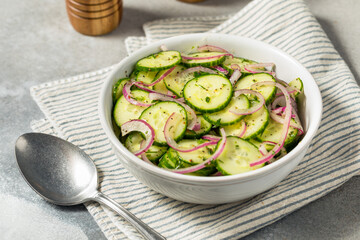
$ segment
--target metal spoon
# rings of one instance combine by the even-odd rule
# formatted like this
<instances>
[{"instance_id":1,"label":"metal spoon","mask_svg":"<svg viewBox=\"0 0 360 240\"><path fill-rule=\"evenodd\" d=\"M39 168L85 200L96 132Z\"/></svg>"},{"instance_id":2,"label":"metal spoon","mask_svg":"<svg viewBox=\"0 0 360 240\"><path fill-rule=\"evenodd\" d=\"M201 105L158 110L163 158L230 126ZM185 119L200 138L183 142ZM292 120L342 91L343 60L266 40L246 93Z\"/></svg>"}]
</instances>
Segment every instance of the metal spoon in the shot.
<instances>
[{"instance_id":1,"label":"metal spoon","mask_svg":"<svg viewBox=\"0 0 360 240\"><path fill-rule=\"evenodd\" d=\"M83 151L76 146L62 139L50 135L39 133L28 133L19 137L16 142L15 150L18 166L24 178L33 190L49 202L59 205L74 205L83 203L89 201L96 201L112 209L124 218L130 223L147 239L166 239L116 202L98 191L98 181L97 170L91 158Z\"/></svg>"}]
</instances>

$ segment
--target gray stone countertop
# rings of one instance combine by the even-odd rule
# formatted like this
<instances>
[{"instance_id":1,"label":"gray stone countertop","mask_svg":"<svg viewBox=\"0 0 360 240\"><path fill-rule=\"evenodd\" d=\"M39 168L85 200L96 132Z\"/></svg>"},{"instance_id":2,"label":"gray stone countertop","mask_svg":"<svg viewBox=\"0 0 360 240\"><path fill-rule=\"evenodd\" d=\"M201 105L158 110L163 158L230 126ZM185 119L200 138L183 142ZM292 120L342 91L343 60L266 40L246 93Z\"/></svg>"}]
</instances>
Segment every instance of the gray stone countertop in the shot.
<instances>
[{"instance_id":1,"label":"gray stone countertop","mask_svg":"<svg viewBox=\"0 0 360 240\"><path fill-rule=\"evenodd\" d=\"M18 136L26 132L30 132L30 122L35 119L42 119L43 115L29 94L29 87L52 80L68 77L112 65L127 55L123 40L129 36L143 36L142 25L148 21L165 18L196 15L201 16L230 14L237 11L247 4L250 0L209 0L196 4L188 4L172 0L124 0L124 13L121 25L111 34L99 37L88 37L75 32L68 21L65 8L65 1L53 0L42 1L38 0L2 0L0 10L0 98L1 102L0 115L0 194L0 239L106 239L84 206L62 207L49 204L43 200L25 184L16 167L14 153L14 144ZM296 211L284 218L244 238L247 239L360 239L360 177L354 177L345 184L327 195ZM338 51L347 63L358 81L360 72L360 13L360 0L305 0Z\"/></svg>"}]
</instances>

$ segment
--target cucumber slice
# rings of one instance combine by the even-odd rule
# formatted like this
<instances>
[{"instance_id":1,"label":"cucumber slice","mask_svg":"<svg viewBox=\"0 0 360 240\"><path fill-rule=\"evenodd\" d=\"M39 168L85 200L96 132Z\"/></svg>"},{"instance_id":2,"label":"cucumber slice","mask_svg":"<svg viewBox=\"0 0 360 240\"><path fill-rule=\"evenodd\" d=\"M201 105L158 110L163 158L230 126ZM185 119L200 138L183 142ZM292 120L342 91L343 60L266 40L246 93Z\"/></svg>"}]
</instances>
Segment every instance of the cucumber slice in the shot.
<instances>
[{"instance_id":1,"label":"cucumber slice","mask_svg":"<svg viewBox=\"0 0 360 240\"><path fill-rule=\"evenodd\" d=\"M185 86L183 92L186 103L194 109L200 112L209 113L220 111L226 107L232 98L233 90L231 82L225 77L218 75L214 75L210 74L193 79L188 82Z\"/></svg>"},{"instance_id":2,"label":"cucumber slice","mask_svg":"<svg viewBox=\"0 0 360 240\"><path fill-rule=\"evenodd\" d=\"M134 105L130 103L126 100L124 96L121 96L117 101L114 108L113 113L114 119L116 123L119 127L126 122L130 120L137 119L138 119L141 114L147 107L140 106ZM140 101L146 103L150 103L153 101L149 99L149 93L143 90L132 90L131 93L133 98L134 98L138 101Z\"/></svg>"},{"instance_id":3,"label":"cucumber slice","mask_svg":"<svg viewBox=\"0 0 360 240\"><path fill-rule=\"evenodd\" d=\"M113 98L113 102L116 102L122 95L123 88L125 84L129 81L130 81L130 78L122 78L120 79L114 84L113 89L113 95L112 93Z\"/></svg>"},{"instance_id":4,"label":"cucumber slice","mask_svg":"<svg viewBox=\"0 0 360 240\"><path fill-rule=\"evenodd\" d=\"M262 134L257 137L262 141L270 141L278 143L280 139L282 132L283 124L277 122L270 118L270 120L268 126L267 126ZM297 137L298 131L296 128L290 127L285 141L284 146L287 149L291 146L297 141ZM291 119L291 121L295 123L295 119Z\"/></svg>"},{"instance_id":5,"label":"cucumber slice","mask_svg":"<svg viewBox=\"0 0 360 240\"><path fill-rule=\"evenodd\" d=\"M176 51L164 51L162 52L156 53L144 58L140 60L136 63L136 69L140 71L158 71L171 68L172 67L180 63L182 59L181 56L180 52Z\"/></svg>"},{"instance_id":6,"label":"cucumber slice","mask_svg":"<svg viewBox=\"0 0 360 240\"><path fill-rule=\"evenodd\" d=\"M175 68L169 75L164 78L165 87L179 97L183 97L183 89L186 83L192 79L194 78L194 73L184 74L181 73L187 68L181 65L179 65L175 67ZM160 75L164 74L165 70L159 73Z\"/></svg>"},{"instance_id":7,"label":"cucumber slice","mask_svg":"<svg viewBox=\"0 0 360 240\"><path fill-rule=\"evenodd\" d=\"M164 134L164 127L166 122L172 113L176 112L182 115L182 120L177 124L176 129L174 135L174 140L177 141L183 138L185 131L187 127L187 114L185 109L179 104L175 102L163 101L164 102L159 102L149 107L142 112L140 118L148 122L153 128L155 132L155 136L154 143L155 143L161 146L167 145Z\"/></svg>"},{"instance_id":8,"label":"cucumber slice","mask_svg":"<svg viewBox=\"0 0 360 240\"><path fill-rule=\"evenodd\" d=\"M169 169L173 169L182 168L185 166L182 163L182 162L174 160L169 156L169 152L167 152L160 158L159 162L158 167Z\"/></svg>"},{"instance_id":9,"label":"cucumber slice","mask_svg":"<svg viewBox=\"0 0 360 240\"><path fill-rule=\"evenodd\" d=\"M156 78L158 72L157 71L153 72L147 71L139 71L137 75L136 76L136 81L146 83L144 84L148 84L152 83L155 79L155 76Z\"/></svg>"},{"instance_id":10,"label":"cucumber slice","mask_svg":"<svg viewBox=\"0 0 360 240\"><path fill-rule=\"evenodd\" d=\"M218 65L222 64L225 60L225 56L220 56L222 57L206 59L193 60L187 59L183 59L183 62L185 66L190 67L200 66L209 67ZM199 58L215 56L222 55L225 53L219 52L200 52L198 53L194 53L187 55L190 57L199 57Z\"/></svg>"},{"instance_id":11,"label":"cucumber slice","mask_svg":"<svg viewBox=\"0 0 360 240\"><path fill-rule=\"evenodd\" d=\"M194 139L199 138L206 134L211 130L212 126L212 124L207 121L202 115L197 115L197 116L200 120L201 127L200 129L196 131L187 129L185 133L185 138Z\"/></svg>"},{"instance_id":12,"label":"cucumber slice","mask_svg":"<svg viewBox=\"0 0 360 240\"><path fill-rule=\"evenodd\" d=\"M254 137L262 133L265 129L269 122L270 118L269 112L265 106L264 105L261 109L254 113L246 116L244 119L245 122L247 127L245 133L242 138L247 139L249 139Z\"/></svg>"},{"instance_id":13,"label":"cucumber slice","mask_svg":"<svg viewBox=\"0 0 360 240\"><path fill-rule=\"evenodd\" d=\"M266 107L264 105L261 109L254 113L246 116L244 118L245 124L246 122L246 128L247 126L245 133L242 137L244 139L249 139L254 137L262 133L268 124L270 118L269 113ZM223 126L226 133L226 135L234 136L238 136L240 135L241 127L242 122L239 122L232 125L227 126Z\"/></svg>"},{"instance_id":14,"label":"cucumber slice","mask_svg":"<svg viewBox=\"0 0 360 240\"><path fill-rule=\"evenodd\" d=\"M227 136L240 136L241 133L242 135L243 129L243 124L245 124L245 122L244 121L241 121L237 122L231 125L225 126L223 127Z\"/></svg>"},{"instance_id":15,"label":"cucumber slice","mask_svg":"<svg viewBox=\"0 0 360 240\"><path fill-rule=\"evenodd\" d=\"M224 175L232 175L246 172L254 170L260 168L264 166L264 163L250 168L250 163L253 162L262 157L261 153L259 152L258 148L249 142L238 137L228 136L227 141L225 147L223 151L220 155L215 161L217 169ZM217 144L219 145L221 141Z\"/></svg>"},{"instance_id":16,"label":"cucumber slice","mask_svg":"<svg viewBox=\"0 0 360 240\"><path fill-rule=\"evenodd\" d=\"M137 74L138 74L139 71L136 69L134 69L131 73L129 77L131 79L135 79Z\"/></svg>"},{"instance_id":17,"label":"cucumber slice","mask_svg":"<svg viewBox=\"0 0 360 240\"><path fill-rule=\"evenodd\" d=\"M177 169L189 167L190 167L196 164L195 163L191 163L181 160L183 159L179 156L179 152L171 148L169 148L166 154L160 159L158 167L159 166L164 168L173 169ZM214 164L210 164L202 169L191 173L186 173L185 175L206 176L211 174L215 172L216 170L215 166Z\"/></svg>"},{"instance_id":18,"label":"cucumber slice","mask_svg":"<svg viewBox=\"0 0 360 240\"><path fill-rule=\"evenodd\" d=\"M297 99L298 96L303 93L303 83L301 79L299 78L297 78L293 80L289 83L289 86L293 87L299 90L300 90L300 92L296 92L291 94L291 98L292 97L295 99Z\"/></svg>"},{"instance_id":19,"label":"cucumber slice","mask_svg":"<svg viewBox=\"0 0 360 240\"><path fill-rule=\"evenodd\" d=\"M258 148L259 148L263 141L261 141L258 137L257 139L253 138L248 140L248 141L254 145ZM273 149L274 145L270 144L265 144L265 148L268 152L269 151L272 149Z\"/></svg>"},{"instance_id":20,"label":"cucumber slice","mask_svg":"<svg viewBox=\"0 0 360 240\"><path fill-rule=\"evenodd\" d=\"M245 115L237 115L228 111L232 108L235 107L239 109L247 109L251 106L250 105L248 98L244 95L240 95L237 97L232 97L231 101L230 102L225 108L220 111L213 113L206 113L203 115L206 120L212 124L216 126L225 126L233 124L239 121L245 117Z\"/></svg>"},{"instance_id":21,"label":"cucumber slice","mask_svg":"<svg viewBox=\"0 0 360 240\"><path fill-rule=\"evenodd\" d=\"M177 153L181 160L192 165L201 163L203 162L210 157L213 153L216 145L211 145L209 146L203 147L199 149L189 152L177 152ZM179 141L178 145L183 148L190 148L195 147L205 142L208 142L208 140L202 139L184 139L180 141Z\"/></svg>"},{"instance_id":22,"label":"cucumber slice","mask_svg":"<svg viewBox=\"0 0 360 240\"><path fill-rule=\"evenodd\" d=\"M121 131L119 126L117 125L115 121L114 116L112 116L112 126L114 133L117 138L120 138L121 134Z\"/></svg>"},{"instance_id":23,"label":"cucumber slice","mask_svg":"<svg viewBox=\"0 0 360 240\"><path fill-rule=\"evenodd\" d=\"M235 90L244 89L250 89L251 85L258 82L262 82L267 81L276 82L273 76L269 74L265 73L258 73L254 74L250 74L243 77L238 80L235 85ZM265 99L266 103L267 104L268 104L272 101L275 96L276 92L276 87L274 86L261 86L256 89L252 89L262 94Z\"/></svg>"},{"instance_id":24,"label":"cucumber slice","mask_svg":"<svg viewBox=\"0 0 360 240\"><path fill-rule=\"evenodd\" d=\"M163 80L157 83L153 86L153 90L154 90L161 93L166 94L168 93L168 89L167 89Z\"/></svg>"},{"instance_id":25,"label":"cucumber slice","mask_svg":"<svg viewBox=\"0 0 360 240\"><path fill-rule=\"evenodd\" d=\"M131 152L135 152L139 150L140 148L141 143L144 139L144 138L141 133L137 132L134 132L129 134L125 141L125 147ZM153 145L146 152L146 157L152 162L156 164L161 157L161 156L165 154L168 148L169 147L161 147L159 146Z\"/></svg>"},{"instance_id":26,"label":"cucumber slice","mask_svg":"<svg viewBox=\"0 0 360 240\"><path fill-rule=\"evenodd\" d=\"M229 71L229 75L231 75L232 74L234 70L231 67L232 64L236 64L240 66L241 68L241 70L239 71L243 72L248 73L244 68L244 66L251 64L256 64L257 62L247 59L239 57L234 57L232 58L231 56L227 56L226 55L225 60L222 64L222 67L227 70Z\"/></svg>"}]
</instances>

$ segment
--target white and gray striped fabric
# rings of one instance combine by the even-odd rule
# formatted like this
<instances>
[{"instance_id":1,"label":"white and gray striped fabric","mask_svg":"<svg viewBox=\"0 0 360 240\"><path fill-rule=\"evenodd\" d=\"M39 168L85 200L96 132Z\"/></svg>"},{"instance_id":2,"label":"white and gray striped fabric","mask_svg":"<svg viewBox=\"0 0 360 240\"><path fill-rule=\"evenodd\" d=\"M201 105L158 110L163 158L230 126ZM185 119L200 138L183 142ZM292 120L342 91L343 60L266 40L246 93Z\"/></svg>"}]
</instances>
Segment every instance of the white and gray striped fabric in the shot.
<instances>
[{"instance_id":1,"label":"white and gray striped fabric","mask_svg":"<svg viewBox=\"0 0 360 240\"><path fill-rule=\"evenodd\" d=\"M118 201L146 223L170 239L237 239L271 223L314 200L332 191L360 171L360 90L349 69L336 51L316 20L301 0L255 0L236 14L231 16L169 19L151 22L144 25L146 38L130 37L126 42L129 53L153 41L181 34L207 31L238 35L257 39L266 42L279 48L293 56L305 66L312 74L320 88L324 105L322 122L318 133L312 143L305 158L295 170L284 180L272 189L246 201L220 205L197 205L180 202L166 197L151 190L132 177L121 165L114 155L102 129L97 114L97 101L100 87L112 67L94 72L33 87L31 91L33 97L46 116L47 120L33 121L33 130L57 135L70 141L82 148L93 158L100 175L101 191ZM108 210L93 202L86 206L108 239L137 239L141 237L131 226Z\"/></svg>"}]
</instances>

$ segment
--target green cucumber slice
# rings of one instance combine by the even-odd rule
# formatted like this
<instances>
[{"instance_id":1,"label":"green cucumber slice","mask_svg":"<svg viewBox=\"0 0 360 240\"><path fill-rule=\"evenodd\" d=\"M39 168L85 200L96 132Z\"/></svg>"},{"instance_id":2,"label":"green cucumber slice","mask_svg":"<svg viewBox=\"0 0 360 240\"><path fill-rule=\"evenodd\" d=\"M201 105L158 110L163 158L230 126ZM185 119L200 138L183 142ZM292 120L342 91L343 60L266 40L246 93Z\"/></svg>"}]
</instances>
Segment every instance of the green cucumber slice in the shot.
<instances>
[{"instance_id":1,"label":"green cucumber slice","mask_svg":"<svg viewBox=\"0 0 360 240\"><path fill-rule=\"evenodd\" d=\"M193 79L186 83L183 92L186 103L191 107L196 110L200 112L206 113L210 113L219 111L225 108L231 100L233 94L233 90L231 82L225 77L217 75L210 74Z\"/></svg>"},{"instance_id":2,"label":"green cucumber slice","mask_svg":"<svg viewBox=\"0 0 360 240\"><path fill-rule=\"evenodd\" d=\"M280 139L282 132L283 124L277 122L270 118L269 124L267 126L262 134L257 137L262 141L270 141L278 143ZM296 142L298 138L297 137L298 131L296 128L290 127L285 141L284 146L287 149L291 146ZM294 119L290 120L294 123L296 123Z\"/></svg>"},{"instance_id":3,"label":"green cucumber slice","mask_svg":"<svg viewBox=\"0 0 360 240\"><path fill-rule=\"evenodd\" d=\"M203 162L210 157L213 153L216 145L209 145L193 151L189 152L177 152L177 153L181 160L190 164L195 165L193 164L198 164ZM205 142L208 142L208 140L202 139L184 139L180 141L179 141L178 145L182 148L192 148L197 146Z\"/></svg>"},{"instance_id":4,"label":"green cucumber slice","mask_svg":"<svg viewBox=\"0 0 360 240\"><path fill-rule=\"evenodd\" d=\"M232 113L228 111L234 107L235 107L239 109L247 109L251 106L250 105L248 98L244 95L243 94L236 97L232 97L231 101L230 102L225 108L220 111L213 113L206 113L203 115L206 120L212 124L216 126L225 126L233 124L239 121L245 117L245 115L237 115L233 113Z\"/></svg>"},{"instance_id":5,"label":"green cucumber slice","mask_svg":"<svg viewBox=\"0 0 360 240\"><path fill-rule=\"evenodd\" d=\"M190 57L199 57L199 58L215 56L222 55L221 57L216 58L204 59L191 60L189 59L183 59L183 64L188 67L192 67L199 66L209 67L219 65L225 61L225 56L223 56L224 52L197 52L199 53L194 53L187 55Z\"/></svg>"},{"instance_id":6,"label":"green cucumber slice","mask_svg":"<svg viewBox=\"0 0 360 240\"><path fill-rule=\"evenodd\" d=\"M229 75L231 75L232 74L234 70L231 67L232 64L236 64L240 66L241 70L239 71L243 72L248 73L244 68L244 66L251 64L255 64L258 62L251 60L239 57L233 57L233 58L230 56L226 56L224 62L222 63L222 67L225 69L229 71Z\"/></svg>"},{"instance_id":7,"label":"green cucumber slice","mask_svg":"<svg viewBox=\"0 0 360 240\"><path fill-rule=\"evenodd\" d=\"M300 94L302 94L304 90L303 89L303 83L301 79L299 78L297 78L293 80L289 83L289 86L293 87L299 90L300 90L300 92L296 92L291 94L291 98L292 97L297 100L297 98L298 98Z\"/></svg>"},{"instance_id":8,"label":"green cucumber slice","mask_svg":"<svg viewBox=\"0 0 360 240\"><path fill-rule=\"evenodd\" d=\"M165 154L166 156L162 158L161 157L160 163L161 161L161 166L165 166L165 168L172 169L177 169L189 167L190 167L197 164L196 163L192 163L188 161L184 161L180 156L179 152L171 148L169 148L167 153ZM206 176L210 175L216 171L215 165L213 164L209 164L209 165L200 170L190 173L186 173L185 175ZM201 163L201 159L199 159L199 163Z\"/></svg>"},{"instance_id":9,"label":"green cucumber slice","mask_svg":"<svg viewBox=\"0 0 360 240\"><path fill-rule=\"evenodd\" d=\"M175 102L163 101L164 102L159 102L151 106L144 110L139 118L144 120L148 122L153 128L155 132L155 136L154 143L155 143L161 146L167 145L164 134L164 127L166 122L172 113L178 113L182 115L183 120L179 122L176 128L174 135L174 140L177 141L183 138L185 131L187 127L187 115L186 111L183 106Z\"/></svg>"},{"instance_id":10,"label":"green cucumber slice","mask_svg":"<svg viewBox=\"0 0 360 240\"><path fill-rule=\"evenodd\" d=\"M252 84L259 82L269 81L274 82L276 82L274 77L271 75L267 73L257 73L255 74L250 74L240 78L236 83L234 88L236 89L234 90L246 89L250 89ZM252 89L262 94L265 99L266 103L267 104L268 104L272 101L275 96L276 92L276 87L274 86L262 86L255 89Z\"/></svg>"},{"instance_id":11,"label":"green cucumber slice","mask_svg":"<svg viewBox=\"0 0 360 240\"><path fill-rule=\"evenodd\" d=\"M238 137L232 136L228 136L227 141L225 147L223 151L220 155L215 161L217 169L224 175L231 175L238 174L254 170L260 168L264 166L264 163L250 168L250 163L253 162L262 157L262 155L259 151L258 148L249 142ZM219 145L221 141L217 144Z\"/></svg>"},{"instance_id":12,"label":"green cucumber slice","mask_svg":"<svg viewBox=\"0 0 360 240\"><path fill-rule=\"evenodd\" d=\"M258 148L259 148L263 141L262 141L257 137L256 139L254 138L247 140L254 145ZM269 144L265 144L265 149L268 151L272 150L274 146L275 145Z\"/></svg>"},{"instance_id":13,"label":"green cucumber slice","mask_svg":"<svg viewBox=\"0 0 360 240\"><path fill-rule=\"evenodd\" d=\"M184 74L181 73L187 68L181 65L179 65L175 67L175 68L169 75L164 78L164 82L167 89L174 93L175 95L179 97L183 97L183 89L186 83L192 79L194 78L194 73ZM165 71L161 71L159 74L161 75L165 73Z\"/></svg>"},{"instance_id":14,"label":"green cucumber slice","mask_svg":"<svg viewBox=\"0 0 360 240\"><path fill-rule=\"evenodd\" d=\"M159 162L158 167L169 169L175 169L179 168L184 167L180 161L174 160L171 157L170 159L170 155L168 150L160 159Z\"/></svg>"},{"instance_id":15,"label":"green cucumber slice","mask_svg":"<svg viewBox=\"0 0 360 240\"><path fill-rule=\"evenodd\" d=\"M212 124L207 121L202 115L197 115L197 116L200 120L200 122L201 126L199 130L196 131L187 129L185 133L185 138L194 139L199 138L206 134L211 130L212 126Z\"/></svg>"},{"instance_id":16,"label":"green cucumber slice","mask_svg":"<svg viewBox=\"0 0 360 240\"><path fill-rule=\"evenodd\" d=\"M113 88L113 92L112 96L113 98L113 102L116 102L122 95L124 85L129 81L130 81L130 78L122 78L120 79L114 84Z\"/></svg>"},{"instance_id":17,"label":"green cucumber slice","mask_svg":"<svg viewBox=\"0 0 360 240\"><path fill-rule=\"evenodd\" d=\"M227 136L240 136L243 132L243 124L245 124L245 122L244 121L241 121L237 122L231 125L225 126L223 127Z\"/></svg>"},{"instance_id":18,"label":"green cucumber slice","mask_svg":"<svg viewBox=\"0 0 360 240\"><path fill-rule=\"evenodd\" d=\"M254 137L262 133L265 129L268 124L270 119L270 115L266 107L264 105L261 109L254 113L246 116L244 119L247 128L246 129L245 133L242 138L247 139L253 138Z\"/></svg>"},{"instance_id":19,"label":"green cucumber slice","mask_svg":"<svg viewBox=\"0 0 360 240\"><path fill-rule=\"evenodd\" d=\"M267 125L268 125L270 117L269 113L266 107L264 105L261 109L254 113L249 115L244 116L244 120L246 124L246 129L245 134L241 137L244 139L249 139L255 137L263 132ZM242 122L239 122L232 125L227 126L223 126L225 131L227 136L239 136L242 126L241 127Z\"/></svg>"},{"instance_id":20,"label":"green cucumber slice","mask_svg":"<svg viewBox=\"0 0 360 240\"><path fill-rule=\"evenodd\" d=\"M136 76L136 81L146 83L144 84L148 84L152 83L155 79L155 76L156 78L158 72L157 71L153 72L147 71L139 71L137 75Z\"/></svg>"},{"instance_id":21,"label":"green cucumber slice","mask_svg":"<svg viewBox=\"0 0 360 240\"><path fill-rule=\"evenodd\" d=\"M166 94L168 94L168 89L167 89L163 80L161 80L161 81L157 83L153 86L153 90L154 90L161 93Z\"/></svg>"},{"instance_id":22,"label":"green cucumber slice","mask_svg":"<svg viewBox=\"0 0 360 240\"><path fill-rule=\"evenodd\" d=\"M129 77L131 79L135 79L137 74L138 74L139 70L135 69L131 72L131 73Z\"/></svg>"},{"instance_id":23,"label":"green cucumber slice","mask_svg":"<svg viewBox=\"0 0 360 240\"><path fill-rule=\"evenodd\" d=\"M141 114L147 107L140 106L134 105L128 102L123 95L117 100L113 112L114 119L116 123L119 127L126 122L130 120L137 119L138 119ZM153 101L149 99L149 93L143 90L132 90L131 93L133 98L134 98L138 101L140 101L146 103L150 103Z\"/></svg>"},{"instance_id":24,"label":"green cucumber slice","mask_svg":"<svg viewBox=\"0 0 360 240\"><path fill-rule=\"evenodd\" d=\"M130 133L127 137L125 141L125 147L131 152L135 152L139 150L140 148L141 143L144 139L144 138L141 133L137 132L132 132L134 133ZM168 148L169 147L163 146L164 147L153 145L152 145L145 154L148 159L152 162L157 163L161 156L165 154Z\"/></svg>"},{"instance_id":25,"label":"green cucumber slice","mask_svg":"<svg viewBox=\"0 0 360 240\"><path fill-rule=\"evenodd\" d=\"M140 71L158 71L171 68L172 67L180 63L182 59L181 56L180 52L176 51L162 51L164 52L159 52L151 55L139 60L136 64L136 69Z\"/></svg>"}]
</instances>

